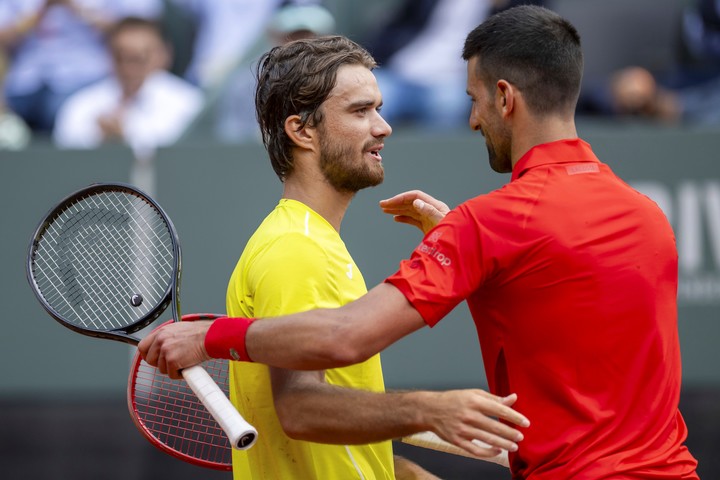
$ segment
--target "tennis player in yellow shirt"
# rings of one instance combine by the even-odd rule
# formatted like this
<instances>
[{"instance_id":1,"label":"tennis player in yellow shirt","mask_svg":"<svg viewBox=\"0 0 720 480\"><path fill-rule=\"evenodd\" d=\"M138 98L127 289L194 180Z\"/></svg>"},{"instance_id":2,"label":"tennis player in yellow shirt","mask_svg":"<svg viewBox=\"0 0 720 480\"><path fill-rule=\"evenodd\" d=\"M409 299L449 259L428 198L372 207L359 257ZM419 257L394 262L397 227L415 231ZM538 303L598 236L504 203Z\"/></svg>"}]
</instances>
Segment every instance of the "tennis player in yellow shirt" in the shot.
<instances>
[{"instance_id":1,"label":"tennis player in yellow shirt","mask_svg":"<svg viewBox=\"0 0 720 480\"><path fill-rule=\"evenodd\" d=\"M366 50L343 36L294 41L271 50L259 60L256 110L262 137L275 172L284 185L282 198L249 240L230 279L227 294L227 312L230 317L270 317L313 309L339 307L367 293L364 279L339 235L342 219L354 195L361 189L381 184L384 176L381 154L385 138L393 132L379 113L382 101L372 70L377 65ZM233 451L233 478L266 480L435 479L434 475L406 459L393 456L391 439L427 430L481 429L496 434L500 447L514 451L522 437L519 431L496 420L494 416L519 425L526 419L510 408L516 397L497 398L479 389L441 392L422 391L385 393L379 353L363 363L325 371L290 371L244 362L231 362L231 399L243 416L261 432L254 447L245 451ZM233 331L221 332L232 340Z\"/></svg>"}]
</instances>

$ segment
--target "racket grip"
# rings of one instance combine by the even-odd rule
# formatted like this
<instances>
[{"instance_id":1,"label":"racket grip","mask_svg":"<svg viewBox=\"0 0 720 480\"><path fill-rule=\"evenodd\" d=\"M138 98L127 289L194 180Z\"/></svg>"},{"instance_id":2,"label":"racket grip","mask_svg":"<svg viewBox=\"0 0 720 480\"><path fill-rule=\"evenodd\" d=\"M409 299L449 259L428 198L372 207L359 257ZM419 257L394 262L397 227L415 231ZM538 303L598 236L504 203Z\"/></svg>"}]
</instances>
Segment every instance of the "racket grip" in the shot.
<instances>
[{"instance_id":1,"label":"racket grip","mask_svg":"<svg viewBox=\"0 0 720 480\"><path fill-rule=\"evenodd\" d=\"M255 443L258 434L256 429L243 418L224 393L206 371L200 365L181 370L183 377L192 390L225 432L233 448L240 450L245 450L249 448Z\"/></svg>"},{"instance_id":2,"label":"racket grip","mask_svg":"<svg viewBox=\"0 0 720 480\"><path fill-rule=\"evenodd\" d=\"M508 452L504 450L499 454L493 457L478 457L444 440L431 431L417 433L401 438L401 442L421 447L474 459L486 461L504 466L509 468ZM477 440L472 441L483 447L489 447L486 443Z\"/></svg>"}]
</instances>

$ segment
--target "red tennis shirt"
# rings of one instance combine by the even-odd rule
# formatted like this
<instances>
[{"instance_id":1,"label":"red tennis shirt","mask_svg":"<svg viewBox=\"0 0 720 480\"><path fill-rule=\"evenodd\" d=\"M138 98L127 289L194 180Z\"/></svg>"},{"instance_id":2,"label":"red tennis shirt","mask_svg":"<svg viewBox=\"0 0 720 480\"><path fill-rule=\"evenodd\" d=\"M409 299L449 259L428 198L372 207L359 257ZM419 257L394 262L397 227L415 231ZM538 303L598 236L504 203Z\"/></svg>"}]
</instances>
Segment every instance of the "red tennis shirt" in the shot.
<instances>
[{"instance_id":1,"label":"red tennis shirt","mask_svg":"<svg viewBox=\"0 0 720 480\"><path fill-rule=\"evenodd\" d=\"M657 205L615 176L608 166L599 161L587 143L576 138L535 146L517 162L508 185L459 205L425 236L410 258L401 262L399 271L386 280L400 290L432 327L460 302L466 299L476 326L489 387L495 395L519 394L515 407L532 421L517 452L509 456L514 479L552 480L581 479L696 479L696 461L683 444L688 433L678 407L681 384L681 364L677 325L677 254L673 230Z\"/></svg>"}]
</instances>

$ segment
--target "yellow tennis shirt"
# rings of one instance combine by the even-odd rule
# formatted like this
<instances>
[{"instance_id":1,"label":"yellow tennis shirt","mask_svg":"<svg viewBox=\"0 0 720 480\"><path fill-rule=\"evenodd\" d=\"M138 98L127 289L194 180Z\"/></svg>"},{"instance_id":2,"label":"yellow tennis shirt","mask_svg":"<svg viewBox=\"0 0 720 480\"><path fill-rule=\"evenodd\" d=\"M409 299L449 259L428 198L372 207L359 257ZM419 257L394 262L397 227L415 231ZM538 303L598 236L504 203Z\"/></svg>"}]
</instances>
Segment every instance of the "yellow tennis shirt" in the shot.
<instances>
[{"instance_id":1,"label":"yellow tennis shirt","mask_svg":"<svg viewBox=\"0 0 720 480\"><path fill-rule=\"evenodd\" d=\"M250 239L230 279L227 294L227 312L229 316L270 317L318 308L338 307L356 299L366 292L365 282L338 233L326 220L307 206L297 201L282 198L277 206L265 219ZM235 480L303 480L394 479L392 446L390 441L367 445L329 445L290 439L283 431L275 412L268 367L261 364L230 362L230 381L231 399L245 418L258 429L257 444L245 451L233 451L233 471ZM375 391L385 391L379 354L364 362L344 368L327 370L325 377L329 384Z\"/></svg>"}]
</instances>

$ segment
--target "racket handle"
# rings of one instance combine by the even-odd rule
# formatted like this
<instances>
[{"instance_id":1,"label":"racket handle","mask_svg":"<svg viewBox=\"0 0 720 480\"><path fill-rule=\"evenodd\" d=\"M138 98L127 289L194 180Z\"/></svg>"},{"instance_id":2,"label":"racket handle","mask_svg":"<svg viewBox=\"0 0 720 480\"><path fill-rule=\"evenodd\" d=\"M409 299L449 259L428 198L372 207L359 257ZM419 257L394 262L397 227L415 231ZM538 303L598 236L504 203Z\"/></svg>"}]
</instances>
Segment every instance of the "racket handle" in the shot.
<instances>
[{"instance_id":1,"label":"racket handle","mask_svg":"<svg viewBox=\"0 0 720 480\"><path fill-rule=\"evenodd\" d=\"M181 371L184 379L203 404L225 432L233 448L243 450L250 448L256 442L258 431L244 419L211 377L201 366L194 366Z\"/></svg>"},{"instance_id":2,"label":"racket handle","mask_svg":"<svg viewBox=\"0 0 720 480\"><path fill-rule=\"evenodd\" d=\"M417 433L406 437L401 438L401 442L421 447L474 459L486 461L504 466L509 467L508 453L504 450L499 454L494 457L485 458L476 456L444 440L431 431ZM478 440L472 441L482 447L488 447L490 446Z\"/></svg>"}]
</instances>

